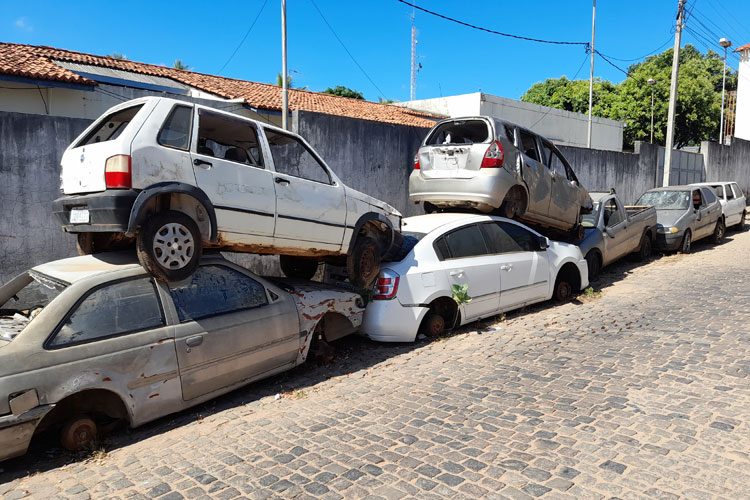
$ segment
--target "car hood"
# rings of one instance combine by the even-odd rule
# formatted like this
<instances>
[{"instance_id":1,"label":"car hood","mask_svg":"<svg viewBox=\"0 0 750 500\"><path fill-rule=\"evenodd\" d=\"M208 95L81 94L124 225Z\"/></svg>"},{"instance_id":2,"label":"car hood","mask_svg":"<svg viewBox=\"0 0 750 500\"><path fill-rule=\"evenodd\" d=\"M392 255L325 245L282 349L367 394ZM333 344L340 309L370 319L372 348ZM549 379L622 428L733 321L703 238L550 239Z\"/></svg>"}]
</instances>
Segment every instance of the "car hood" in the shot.
<instances>
[{"instance_id":1,"label":"car hood","mask_svg":"<svg viewBox=\"0 0 750 500\"><path fill-rule=\"evenodd\" d=\"M347 186L346 189L346 195L353 198L370 205L376 207L385 213L386 215L390 215L398 217L402 217L402 214L392 206L382 201L358 191Z\"/></svg>"},{"instance_id":2,"label":"car hood","mask_svg":"<svg viewBox=\"0 0 750 500\"><path fill-rule=\"evenodd\" d=\"M657 212L657 224L665 227L674 226L681 218L687 214L687 210L670 210L659 209Z\"/></svg>"}]
</instances>

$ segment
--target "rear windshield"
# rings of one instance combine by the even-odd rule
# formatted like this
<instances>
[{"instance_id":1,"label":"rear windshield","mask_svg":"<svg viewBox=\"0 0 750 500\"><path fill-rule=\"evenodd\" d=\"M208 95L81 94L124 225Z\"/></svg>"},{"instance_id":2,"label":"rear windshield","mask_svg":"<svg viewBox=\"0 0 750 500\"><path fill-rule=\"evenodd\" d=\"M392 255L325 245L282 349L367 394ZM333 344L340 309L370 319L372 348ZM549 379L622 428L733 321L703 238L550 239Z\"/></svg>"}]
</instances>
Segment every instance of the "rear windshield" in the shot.
<instances>
[{"instance_id":1,"label":"rear windshield","mask_svg":"<svg viewBox=\"0 0 750 500\"><path fill-rule=\"evenodd\" d=\"M464 120L447 122L437 126L428 137L425 144L430 145L457 144L468 144L489 142L490 138L490 130L488 124L482 120Z\"/></svg>"},{"instance_id":2,"label":"rear windshield","mask_svg":"<svg viewBox=\"0 0 750 500\"><path fill-rule=\"evenodd\" d=\"M657 209L674 209L685 210L689 207L691 196L691 191L651 191L643 194L635 204L641 206L653 206Z\"/></svg>"},{"instance_id":3,"label":"rear windshield","mask_svg":"<svg viewBox=\"0 0 750 500\"><path fill-rule=\"evenodd\" d=\"M43 274L34 271L30 271L0 288L0 297L9 297L5 303L0 306L0 340L11 341L51 302L63 291L66 285Z\"/></svg>"},{"instance_id":4,"label":"rear windshield","mask_svg":"<svg viewBox=\"0 0 750 500\"><path fill-rule=\"evenodd\" d=\"M117 111L99 119L96 125L76 146L77 147L113 140L120 136L127 126L144 105L142 104L134 106Z\"/></svg>"}]
</instances>

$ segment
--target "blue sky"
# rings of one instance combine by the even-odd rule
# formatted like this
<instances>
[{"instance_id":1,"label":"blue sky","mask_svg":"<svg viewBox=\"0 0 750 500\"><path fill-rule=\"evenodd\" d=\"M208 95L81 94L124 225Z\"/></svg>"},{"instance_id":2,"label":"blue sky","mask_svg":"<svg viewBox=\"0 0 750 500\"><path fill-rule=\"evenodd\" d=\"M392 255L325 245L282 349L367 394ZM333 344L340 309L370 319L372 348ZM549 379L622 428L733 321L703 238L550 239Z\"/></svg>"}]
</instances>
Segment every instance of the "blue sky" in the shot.
<instances>
[{"instance_id":1,"label":"blue sky","mask_svg":"<svg viewBox=\"0 0 750 500\"><path fill-rule=\"evenodd\" d=\"M134 61L171 65L178 58L198 72L216 74L228 60L260 11L259 19L242 46L220 74L224 76L271 83L281 69L280 0L206 1L186 0L178 3L133 1L120 3L84 2L0 2L1 41L51 46L95 54L122 53ZM341 84L362 92L367 99L387 98L408 101L410 76L411 8L395 0L287 0L289 68L295 85L318 91ZM417 76L417 99L481 91L510 98L519 98L533 83L560 76L588 78L589 62L583 46L550 45L511 39L474 30L416 11L418 61L423 65ZM542 39L585 42L591 38L591 0L525 1L478 0L474 1L419 0L416 5L489 29ZM677 0L600 0L597 5L596 50L618 59L635 59L658 49L672 46ZM716 35L728 37L735 47L750 42L750 11L745 0L688 0L687 8L693 11L682 43L692 43L704 53L710 43L717 51ZM594 76L618 82L625 76L597 56ZM322 15L367 75L355 64L324 21ZM728 64L737 68L738 55L729 55ZM623 69L633 62L611 60Z\"/></svg>"}]
</instances>

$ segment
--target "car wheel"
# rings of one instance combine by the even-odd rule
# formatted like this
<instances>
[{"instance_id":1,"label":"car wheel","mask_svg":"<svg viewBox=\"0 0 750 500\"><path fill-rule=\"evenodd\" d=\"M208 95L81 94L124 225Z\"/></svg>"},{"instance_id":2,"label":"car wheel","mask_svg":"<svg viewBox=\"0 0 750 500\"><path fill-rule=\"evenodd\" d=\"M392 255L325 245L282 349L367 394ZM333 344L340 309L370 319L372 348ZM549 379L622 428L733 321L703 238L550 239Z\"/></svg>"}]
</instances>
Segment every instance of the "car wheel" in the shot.
<instances>
[{"instance_id":1,"label":"car wheel","mask_svg":"<svg viewBox=\"0 0 750 500\"><path fill-rule=\"evenodd\" d=\"M432 338L441 337L445 332L446 328L444 319L440 314L433 312L429 312L421 324L420 333Z\"/></svg>"},{"instance_id":2,"label":"car wheel","mask_svg":"<svg viewBox=\"0 0 750 500\"><path fill-rule=\"evenodd\" d=\"M741 215L741 219L736 226L735 226L737 230L741 232L745 230L745 225L746 211L743 210L742 214Z\"/></svg>"},{"instance_id":3,"label":"car wheel","mask_svg":"<svg viewBox=\"0 0 750 500\"><path fill-rule=\"evenodd\" d=\"M293 256L281 255L280 258L280 268L286 277L304 280L311 280L317 271L319 262L314 259Z\"/></svg>"},{"instance_id":4,"label":"car wheel","mask_svg":"<svg viewBox=\"0 0 750 500\"><path fill-rule=\"evenodd\" d=\"M555 283L553 295L556 301L563 303L571 300L573 296L573 288L571 282L563 276L558 276Z\"/></svg>"},{"instance_id":5,"label":"car wheel","mask_svg":"<svg viewBox=\"0 0 750 500\"><path fill-rule=\"evenodd\" d=\"M72 418L66 422L61 431L61 445L69 451L79 451L91 447L95 442L98 435L98 431L96 423L89 417L84 415L80 415Z\"/></svg>"},{"instance_id":6,"label":"car wheel","mask_svg":"<svg viewBox=\"0 0 750 500\"><path fill-rule=\"evenodd\" d=\"M639 250L637 256L639 261L643 262L647 261L650 257L652 252L652 243L651 238L647 235L643 235Z\"/></svg>"},{"instance_id":7,"label":"car wheel","mask_svg":"<svg viewBox=\"0 0 750 500\"><path fill-rule=\"evenodd\" d=\"M360 236L356 241L353 248L347 257L347 271L350 282L354 285L361 288L370 288L374 283L380 271L380 251L378 243L374 238L367 236Z\"/></svg>"},{"instance_id":8,"label":"car wheel","mask_svg":"<svg viewBox=\"0 0 750 500\"><path fill-rule=\"evenodd\" d=\"M588 272L589 276L589 280L593 282L598 280L600 275L601 267L601 260L598 254L594 251L590 251L585 258L587 262Z\"/></svg>"},{"instance_id":9,"label":"car wheel","mask_svg":"<svg viewBox=\"0 0 750 500\"><path fill-rule=\"evenodd\" d=\"M685 234L682 241L679 252L685 254L689 254L691 251L691 233L688 229Z\"/></svg>"},{"instance_id":10,"label":"car wheel","mask_svg":"<svg viewBox=\"0 0 750 500\"><path fill-rule=\"evenodd\" d=\"M179 281L187 278L194 272L198 265L202 252L202 242L198 226L191 217L181 212L169 210L155 214L148 219L140 230L136 242L137 255L141 264L148 272L161 281Z\"/></svg>"},{"instance_id":11,"label":"car wheel","mask_svg":"<svg viewBox=\"0 0 750 500\"><path fill-rule=\"evenodd\" d=\"M725 226L723 220L719 219L716 224L713 234L712 239L714 244L718 244L722 242L724 236L725 230Z\"/></svg>"}]
</instances>

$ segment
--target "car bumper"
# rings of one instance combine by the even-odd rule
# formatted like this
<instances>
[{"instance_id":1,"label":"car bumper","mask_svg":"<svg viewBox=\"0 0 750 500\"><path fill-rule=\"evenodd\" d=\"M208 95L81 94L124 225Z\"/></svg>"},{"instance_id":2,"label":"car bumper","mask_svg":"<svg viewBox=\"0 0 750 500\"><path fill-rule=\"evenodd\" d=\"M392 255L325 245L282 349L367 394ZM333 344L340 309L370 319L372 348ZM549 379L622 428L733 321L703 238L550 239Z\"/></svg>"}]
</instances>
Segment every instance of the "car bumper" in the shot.
<instances>
[{"instance_id":1,"label":"car bumper","mask_svg":"<svg viewBox=\"0 0 750 500\"><path fill-rule=\"evenodd\" d=\"M674 251L679 249L681 245L684 234L684 232L682 232L671 234L657 233L655 243L655 248L659 250L668 251Z\"/></svg>"},{"instance_id":2,"label":"car bumper","mask_svg":"<svg viewBox=\"0 0 750 500\"><path fill-rule=\"evenodd\" d=\"M27 450L32 437L40 420L50 411L54 408L54 405L43 405L31 409L19 415L6 415L0 417L0 461L2 461L25 454Z\"/></svg>"},{"instance_id":3,"label":"car bumper","mask_svg":"<svg viewBox=\"0 0 750 500\"><path fill-rule=\"evenodd\" d=\"M109 190L104 192L79 195L67 195L53 201L53 213L57 218L66 232L76 233L83 232L126 232L132 208L139 193L134 190ZM70 217L72 208L85 209L89 211L89 223L71 223Z\"/></svg>"},{"instance_id":4,"label":"car bumper","mask_svg":"<svg viewBox=\"0 0 750 500\"><path fill-rule=\"evenodd\" d=\"M414 203L427 201L436 205L455 205L478 204L488 205L496 208L500 206L510 188L520 182L504 168L481 170L472 177L428 177L417 171L410 175L409 184L409 200Z\"/></svg>"},{"instance_id":5,"label":"car bumper","mask_svg":"<svg viewBox=\"0 0 750 500\"><path fill-rule=\"evenodd\" d=\"M360 333L373 340L385 342L411 342L415 340L420 323L429 310L426 306L404 306L396 299L389 300L375 300L366 307Z\"/></svg>"}]
</instances>

